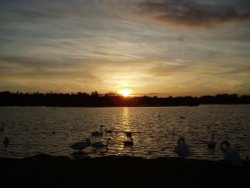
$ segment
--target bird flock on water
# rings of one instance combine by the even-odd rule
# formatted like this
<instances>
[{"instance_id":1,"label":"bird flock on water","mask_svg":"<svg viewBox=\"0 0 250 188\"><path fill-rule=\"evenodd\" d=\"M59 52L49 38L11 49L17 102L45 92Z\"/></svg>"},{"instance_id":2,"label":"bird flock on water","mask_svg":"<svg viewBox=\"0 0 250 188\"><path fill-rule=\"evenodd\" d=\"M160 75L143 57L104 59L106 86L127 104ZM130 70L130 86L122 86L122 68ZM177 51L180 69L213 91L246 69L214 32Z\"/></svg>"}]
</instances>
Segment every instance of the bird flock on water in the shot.
<instances>
[{"instance_id":1,"label":"bird flock on water","mask_svg":"<svg viewBox=\"0 0 250 188\"><path fill-rule=\"evenodd\" d=\"M88 147L91 147L95 149L95 150L104 149L108 150L110 141L111 141L111 138L107 138L105 142L100 141L96 141L92 142L90 138L87 138L83 140L78 142L73 143L70 147L75 150L76 150L80 153L85 149ZM228 140L225 140L220 143L220 148L223 153L224 157L224 159L234 165L240 166L242 165L239 153L235 150L230 147L231 146ZM177 144L174 148L175 153L180 157L183 158L187 158L191 156L191 152L188 145L187 144L184 137L179 137L177 141ZM94 138L98 138L103 137L104 134L111 134L114 132L113 131L109 129L105 129L103 130L104 125L100 125L100 131L97 131L91 132L91 137ZM130 131L124 131L125 136L126 134L127 140L123 141L124 148L125 147L130 147L134 146L133 133ZM214 140L216 134L212 134L210 139L211 140L203 142L207 144L207 148L210 149L214 150L217 144ZM5 135L3 142L3 143L6 149L8 147L10 142L9 138ZM0 126L0 131L4 133L5 126L2 124L1 128ZM246 159L248 160L248 155Z\"/></svg>"},{"instance_id":2,"label":"bird flock on water","mask_svg":"<svg viewBox=\"0 0 250 188\"><path fill-rule=\"evenodd\" d=\"M238 166L240 166L242 165L239 153L235 150L230 147L230 144L228 140L225 140L220 143L220 148L223 153L224 157L224 160L230 163L231 164ZM189 147L185 142L185 141L184 137L180 137L177 141L177 145L175 147L175 151L180 157L185 158L189 157L191 154ZM212 133L211 140L204 142L207 144L207 148L209 149L213 149L214 150L216 146L216 142L214 140L215 135L213 134ZM247 158L248 160L248 155Z\"/></svg>"},{"instance_id":3,"label":"bird flock on water","mask_svg":"<svg viewBox=\"0 0 250 188\"><path fill-rule=\"evenodd\" d=\"M220 143L220 148L223 153L224 157L224 159L234 165L242 166L241 165L241 161L239 153L231 148L230 145L229 141L225 140ZM105 148L106 150L108 149L111 138L107 138L106 143L100 142L102 141L93 142L88 138L82 141L78 142L77 142L72 145L71 144L71 148L79 151L80 152L86 148L91 146L93 148L98 149L96 150ZM176 146L174 147L174 151L179 157L183 158L187 158L191 156L191 152L187 143L184 137L179 137ZM134 146L133 133L130 131L124 131L125 137L126 135L127 140L123 141L124 148L125 147L132 147ZM112 134L113 131L109 129L103 129L103 125L100 126L100 131L97 131L91 132L91 137L101 137L105 134ZM204 142L207 146L208 149L213 150L215 149L217 144L215 141L215 134L212 134L210 139L208 141L204 141Z\"/></svg>"},{"instance_id":4,"label":"bird flock on water","mask_svg":"<svg viewBox=\"0 0 250 188\"><path fill-rule=\"evenodd\" d=\"M105 149L104 151L108 151L110 140L111 142L111 138L107 138L106 141L96 141L96 139L100 138L103 140L104 135L112 135L113 131L109 129L103 129L104 125L100 125L100 129L99 131L95 131L90 133L90 138L85 138L87 139L77 142L73 143L70 147L73 149L78 151L78 153L83 153L83 150L90 147L96 150L97 151ZM124 131L123 133L126 135L127 139L128 140L123 141L124 148L125 147L132 147L134 144L132 133L131 131ZM95 141L92 141L93 140Z\"/></svg>"}]
</instances>

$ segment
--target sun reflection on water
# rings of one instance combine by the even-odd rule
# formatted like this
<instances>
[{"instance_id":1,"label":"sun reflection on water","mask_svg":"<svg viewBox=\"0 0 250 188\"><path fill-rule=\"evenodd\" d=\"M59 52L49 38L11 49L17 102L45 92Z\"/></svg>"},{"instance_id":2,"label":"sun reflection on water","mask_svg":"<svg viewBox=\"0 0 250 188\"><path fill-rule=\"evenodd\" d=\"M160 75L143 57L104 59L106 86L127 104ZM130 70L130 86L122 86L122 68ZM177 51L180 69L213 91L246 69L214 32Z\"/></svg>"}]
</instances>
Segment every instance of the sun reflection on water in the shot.
<instances>
[{"instance_id":1,"label":"sun reflection on water","mask_svg":"<svg viewBox=\"0 0 250 188\"><path fill-rule=\"evenodd\" d=\"M132 114L131 113L130 108L126 107L125 107L123 108L122 109L121 116L120 131L117 132L116 138L115 138L117 142L115 147L117 147L114 149L118 150L118 155L125 155L123 154L130 155L133 150L133 146L129 147L125 147L124 145L124 141L126 141L130 140L126 133L130 132L131 133L133 134L134 127L133 127L131 119ZM134 134L133 136L132 134L133 138L134 138Z\"/></svg>"},{"instance_id":2,"label":"sun reflection on water","mask_svg":"<svg viewBox=\"0 0 250 188\"><path fill-rule=\"evenodd\" d=\"M203 106L199 107L174 107L168 108L158 107L146 108L142 107L134 108L130 107L114 108L32 108L4 108L0 109L1 119L6 125L6 129L0 135L1 140L7 134L11 141L6 154L3 148L0 148L0 156L6 156L19 158L32 156L40 152L55 155L70 156L73 151L69 146L76 142L83 140L89 137L91 132L97 130L100 125L104 125L104 129L112 130L112 133L106 134L99 138L93 138L92 142L99 141L106 143L107 138L112 138L108 150L93 151L91 147L85 151L89 157L100 157L110 155L122 155L137 156L145 158L168 157L175 157L174 149L177 140L180 135L184 135L186 141L189 146L192 153L192 158L199 158L215 160L224 158L218 146L214 153L208 153L206 145L202 142L211 137L211 132L216 132L216 141L218 142L227 137L232 143L232 147L237 147L243 156L249 155L249 114L250 110L249 106L217 106ZM124 141L129 139L125 132L132 132L133 142L133 146L124 146Z\"/></svg>"}]
</instances>

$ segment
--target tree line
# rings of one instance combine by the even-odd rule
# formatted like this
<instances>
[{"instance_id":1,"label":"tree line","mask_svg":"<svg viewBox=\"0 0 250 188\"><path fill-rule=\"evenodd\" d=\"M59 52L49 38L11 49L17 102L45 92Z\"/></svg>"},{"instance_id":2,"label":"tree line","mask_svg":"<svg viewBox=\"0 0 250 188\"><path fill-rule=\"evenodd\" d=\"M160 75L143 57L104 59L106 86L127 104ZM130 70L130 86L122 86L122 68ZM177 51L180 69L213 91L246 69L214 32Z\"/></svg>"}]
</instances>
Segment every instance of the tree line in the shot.
<instances>
[{"instance_id":1,"label":"tree line","mask_svg":"<svg viewBox=\"0 0 250 188\"><path fill-rule=\"evenodd\" d=\"M96 91L89 94L84 92L72 93L38 93L40 92L32 93L27 93L17 92L15 93L7 91L2 91L0 94L0 106L50 106L73 107L112 107L133 106L137 107L152 106L197 106L203 104L250 104L250 95L242 95L240 96L236 94L219 94L212 96L208 95L199 97L185 96L174 97L170 96L169 97L145 96L138 96L124 97L120 95L114 93L100 94Z\"/></svg>"}]
</instances>

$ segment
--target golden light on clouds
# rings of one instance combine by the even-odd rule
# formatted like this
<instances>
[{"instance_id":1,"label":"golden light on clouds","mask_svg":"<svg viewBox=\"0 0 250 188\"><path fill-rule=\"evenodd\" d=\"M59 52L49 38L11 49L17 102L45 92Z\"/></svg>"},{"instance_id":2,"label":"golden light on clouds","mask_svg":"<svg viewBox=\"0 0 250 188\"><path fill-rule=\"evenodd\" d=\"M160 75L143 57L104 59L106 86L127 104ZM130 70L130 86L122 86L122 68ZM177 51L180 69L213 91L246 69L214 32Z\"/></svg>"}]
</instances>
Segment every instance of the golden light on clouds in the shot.
<instances>
[{"instance_id":1,"label":"golden light on clouds","mask_svg":"<svg viewBox=\"0 0 250 188\"><path fill-rule=\"evenodd\" d=\"M124 96L130 96L132 89L133 96L148 95L153 96L214 95L220 93L228 93L249 94L250 90L249 40L250 24L250 2L246 0L239 1L235 0L219 2L215 0L156 0L85 1L73 0L69 3L65 0L54 0L48 4L41 1L25 0L27 1L3 1L4 6L0 6L1 17L0 38L0 91L41 92L88 92L97 91L102 94L110 92L117 92Z\"/></svg>"}]
</instances>

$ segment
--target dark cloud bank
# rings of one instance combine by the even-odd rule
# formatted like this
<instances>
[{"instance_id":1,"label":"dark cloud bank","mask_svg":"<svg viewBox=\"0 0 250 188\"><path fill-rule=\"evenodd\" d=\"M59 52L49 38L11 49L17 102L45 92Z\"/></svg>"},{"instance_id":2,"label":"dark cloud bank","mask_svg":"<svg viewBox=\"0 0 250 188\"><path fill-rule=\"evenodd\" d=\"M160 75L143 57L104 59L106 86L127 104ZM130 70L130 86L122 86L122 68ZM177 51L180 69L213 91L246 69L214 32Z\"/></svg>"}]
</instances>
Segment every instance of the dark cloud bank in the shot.
<instances>
[{"instance_id":1,"label":"dark cloud bank","mask_svg":"<svg viewBox=\"0 0 250 188\"><path fill-rule=\"evenodd\" d=\"M161 1L156 2L152 1L147 1L139 3L136 3L140 10L142 14L152 15L156 20L164 22L167 24L171 24L195 27L205 27L214 26L218 24L229 22L250 22L250 1L242 0L232 2L232 1L223 4L219 2L216 4L210 4L200 3L203 1L198 2L193 0L167 0L159 2Z\"/></svg>"}]
</instances>

